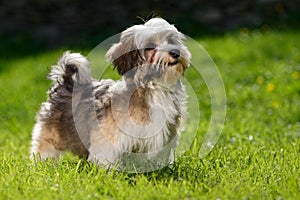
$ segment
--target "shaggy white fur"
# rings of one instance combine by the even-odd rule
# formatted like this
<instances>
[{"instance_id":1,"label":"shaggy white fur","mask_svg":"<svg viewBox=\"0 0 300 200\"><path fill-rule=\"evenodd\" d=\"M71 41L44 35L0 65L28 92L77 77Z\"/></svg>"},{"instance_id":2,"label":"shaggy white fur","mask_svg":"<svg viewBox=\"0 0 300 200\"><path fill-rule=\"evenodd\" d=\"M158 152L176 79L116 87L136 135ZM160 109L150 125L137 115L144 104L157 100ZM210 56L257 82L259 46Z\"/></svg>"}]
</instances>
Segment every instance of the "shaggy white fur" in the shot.
<instances>
[{"instance_id":1,"label":"shaggy white fur","mask_svg":"<svg viewBox=\"0 0 300 200\"><path fill-rule=\"evenodd\" d=\"M67 52L63 54L56 66L52 67L49 78L55 82L48 92L49 97L48 101L42 104L32 135L31 155L37 155L42 159L59 157L63 152L70 151L80 156L86 156L89 160L108 167L118 164L121 170L130 165L135 167L143 165L143 169L151 165L151 170L174 161L174 151L179 141L180 135L186 116L186 109L185 105L187 97L184 87L181 82L180 78L189 64L191 55L184 43L184 35L162 18L153 18L144 24L132 26L122 33L119 43L114 44L107 52L106 57L114 66L123 77L121 81L103 80L97 81L91 77L88 60L80 54Z\"/></svg>"}]
</instances>

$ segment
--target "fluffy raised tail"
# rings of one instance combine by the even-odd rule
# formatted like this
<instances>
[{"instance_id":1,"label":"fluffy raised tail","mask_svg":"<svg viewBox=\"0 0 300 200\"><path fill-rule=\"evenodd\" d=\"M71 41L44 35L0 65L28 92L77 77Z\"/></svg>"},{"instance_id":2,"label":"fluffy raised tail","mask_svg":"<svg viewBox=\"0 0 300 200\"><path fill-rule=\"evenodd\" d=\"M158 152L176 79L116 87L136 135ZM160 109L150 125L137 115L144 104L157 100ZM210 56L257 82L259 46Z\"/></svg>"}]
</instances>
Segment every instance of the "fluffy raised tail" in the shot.
<instances>
[{"instance_id":1,"label":"fluffy raised tail","mask_svg":"<svg viewBox=\"0 0 300 200\"><path fill-rule=\"evenodd\" d=\"M64 52L64 53L55 66L52 66L51 70L48 76L49 79L59 83L60 84L67 86L71 86L72 87L75 83L81 85L89 84L93 81L92 80L90 72L89 61L83 56L79 53L72 53L68 51L66 52Z\"/></svg>"}]
</instances>

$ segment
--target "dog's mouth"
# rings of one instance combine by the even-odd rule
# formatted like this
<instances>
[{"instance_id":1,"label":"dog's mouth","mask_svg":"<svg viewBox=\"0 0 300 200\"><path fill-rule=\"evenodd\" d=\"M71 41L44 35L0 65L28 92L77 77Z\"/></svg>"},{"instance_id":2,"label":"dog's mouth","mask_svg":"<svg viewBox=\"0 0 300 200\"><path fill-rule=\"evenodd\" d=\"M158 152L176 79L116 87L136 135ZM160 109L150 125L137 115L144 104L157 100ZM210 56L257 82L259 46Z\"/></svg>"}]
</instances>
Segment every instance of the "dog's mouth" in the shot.
<instances>
[{"instance_id":1,"label":"dog's mouth","mask_svg":"<svg viewBox=\"0 0 300 200\"><path fill-rule=\"evenodd\" d=\"M179 63L179 60L177 59L173 62L169 62L168 65L169 66L173 66Z\"/></svg>"}]
</instances>

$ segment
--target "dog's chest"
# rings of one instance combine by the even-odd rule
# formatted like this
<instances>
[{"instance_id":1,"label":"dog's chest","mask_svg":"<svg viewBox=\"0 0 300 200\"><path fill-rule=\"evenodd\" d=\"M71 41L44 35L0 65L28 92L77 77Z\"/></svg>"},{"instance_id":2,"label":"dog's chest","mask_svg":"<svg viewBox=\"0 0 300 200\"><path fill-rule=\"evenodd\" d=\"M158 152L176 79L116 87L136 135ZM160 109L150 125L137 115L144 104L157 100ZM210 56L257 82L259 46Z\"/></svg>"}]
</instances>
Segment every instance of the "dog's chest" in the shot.
<instances>
[{"instance_id":1,"label":"dog's chest","mask_svg":"<svg viewBox=\"0 0 300 200\"><path fill-rule=\"evenodd\" d=\"M182 112L183 112L181 96L176 93L159 90L146 90L138 89L130 91L119 88L116 90L108 90L104 96L109 96L109 106L103 106L96 112L101 112L101 120L99 120L100 131L104 137L108 137L112 144L125 151L130 152L145 152L161 148L162 147L179 134L178 127L180 127ZM105 98L103 97L98 97L98 100ZM102 100L100 104L106 104Z\"/></svg>"}]
</instances>

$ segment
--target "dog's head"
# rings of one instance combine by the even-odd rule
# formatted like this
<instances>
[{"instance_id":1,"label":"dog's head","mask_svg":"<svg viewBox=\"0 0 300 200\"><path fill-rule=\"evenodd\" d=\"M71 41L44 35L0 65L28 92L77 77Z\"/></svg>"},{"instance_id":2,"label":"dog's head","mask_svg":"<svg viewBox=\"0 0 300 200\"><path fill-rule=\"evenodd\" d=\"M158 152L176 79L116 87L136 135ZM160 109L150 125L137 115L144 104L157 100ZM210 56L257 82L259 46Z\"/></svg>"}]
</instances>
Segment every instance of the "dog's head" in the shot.
<instances>
[{"instance_id":1,"label":"dog's head","mask_svg":"<svg viewBox=\"0 0 300 200\"><path fill-rule=\"evenodd\" d=\"M114 66L118 70L119 74L123 75L128 78L131 78L137 81L150 81L154 79L159 80L177 80L180 76L184 74L185 69L189 66L191 54L183 42L185 36L177 30L174 26L169 24L168 22L161 18L153 18L142 25L135 25L122 32L119 43L114 44L107 52L106 57Z\"/></svg>"}]
</instances>

